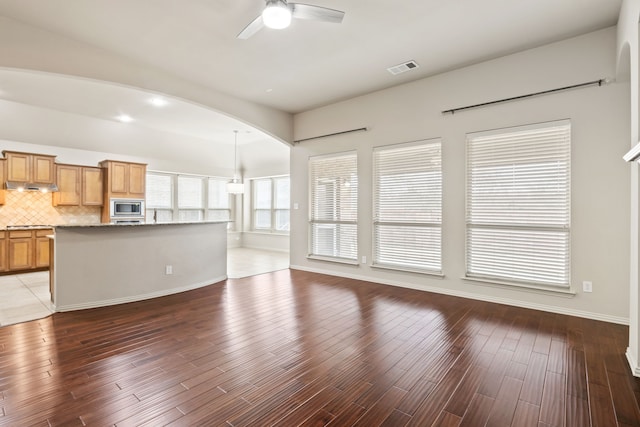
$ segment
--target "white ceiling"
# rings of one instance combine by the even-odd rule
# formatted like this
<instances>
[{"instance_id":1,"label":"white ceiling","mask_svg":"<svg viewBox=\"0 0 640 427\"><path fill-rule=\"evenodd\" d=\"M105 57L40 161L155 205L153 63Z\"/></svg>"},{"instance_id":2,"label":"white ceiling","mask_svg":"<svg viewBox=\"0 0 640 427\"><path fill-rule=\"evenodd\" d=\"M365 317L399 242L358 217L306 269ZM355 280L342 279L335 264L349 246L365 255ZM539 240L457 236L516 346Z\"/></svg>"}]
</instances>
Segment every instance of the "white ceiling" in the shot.
<instances>
[{"instance_id":1,"label":"white ceiling","mask_svg":"<svg viewBox=\"0 0 640 427\"><path fill-rule=\"evenodd\" d=\"M264 29L246 41L235 37L263 8L264 0L53 0L0 0L0 15L97 46L221 92L288 112L296 113L334 102L558 40L615 25L622 0L404 0L400 2L384 0L303 0L308 3L346 11L342 25L309 21L294 21L290 28L283 30ZM209 139L213 134L228 135L231 129L245 129L241 123L178 100L164 109L152 108L146 102L150 94L112 85L102 86L94 82L48 76L40 74L3 71L0 75L0 98L70 112L110 119L121 112L136 116L137 124L171 132L188 134ZM385 69L408 60L416 60L420 68L394 77ZM252 138L267 137L255 131Z\"/></svg>"}]
</instances>

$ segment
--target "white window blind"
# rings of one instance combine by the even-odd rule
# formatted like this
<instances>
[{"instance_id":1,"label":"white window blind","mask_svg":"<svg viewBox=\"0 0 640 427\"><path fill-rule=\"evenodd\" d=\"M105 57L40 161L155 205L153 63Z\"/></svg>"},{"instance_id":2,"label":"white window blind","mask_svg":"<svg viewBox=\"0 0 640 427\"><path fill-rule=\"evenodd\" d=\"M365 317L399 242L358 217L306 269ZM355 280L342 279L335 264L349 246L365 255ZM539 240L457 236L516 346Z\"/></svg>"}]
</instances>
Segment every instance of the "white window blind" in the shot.
<instances>
[{"instance_id":1,"label":"white window blind","mask_svg":"<svg viewBox=\"0 0 640 427\"><path fill-rule=\"evenodd\" d=\"M172 218L173 200L173 180L171 175L154 173L147 173L146 178L146 215L145 220L150 223L154 222L171 222Z\"/></svg>"},{"instance_id":2,"label":"white window blind","mask_svg":"<svg viewBox=\"0 0 640 427\"><path fill-rule=\"evenodd\" d=\"M253 200L254 204L254 229L259 230L270 230L272 227L272 184L271 179L255 179L253 183L254 196Z\"/></svg>"},{"instance_id":3,"label":"white window blind","mask_svg":"<svg viewBox=\"0 0 640 427\"><path fill-rule=\"evenodd\" d=\"M472 277L503 280L559 287L569 287L570 281L570 170L571 126L568 120L467 135L467 210L466 214L467 230L467 276Z\"/></svg>"},{"instance_id":4,"label":"white window blind","mask_svg":"<svg viewBox=\"0 0 640 427\"><path fill-rule=\"evenodd\" d=\"M203 218L204 197L203 188L203 177L183 176L178 176L178 221L201 221Z\"/></svg>"},{"instance_id":5,"label":"white window blind","mask_svg":"<svg viewBox=\"0 0 640 427\"><path fill-rule=\"evenodd\" d=\"M207 185L208 183L207 212L206 220L213 220L226 221L230 220L230 216L231 210L229 201L230 197L227 191L227 179L215 178L208 178Z\"/></svg>"},{"instance_id":6,"label":"white window blind","mask_svg":"<svg viewBox=\"0 0 640 427\"><path fill-rule=\"evenodd\" d=\"M310 182L310 256L314 256L339 260L357 261L357 198L358 194L357 157L355 152L348 153L311 157L309 162Z\"/></svg>"},{"instance_id":7,"label":"white window blind","mask_svg":"<svg viewBox=\"0 0 640 427\"><path fill-rule=\"evenodd\" d=\"M374 149L374 265L409 270L420 270L441 273L442 176L441 169L441 143L439 139L378 148Z\"/></svg>"}]
</instances>

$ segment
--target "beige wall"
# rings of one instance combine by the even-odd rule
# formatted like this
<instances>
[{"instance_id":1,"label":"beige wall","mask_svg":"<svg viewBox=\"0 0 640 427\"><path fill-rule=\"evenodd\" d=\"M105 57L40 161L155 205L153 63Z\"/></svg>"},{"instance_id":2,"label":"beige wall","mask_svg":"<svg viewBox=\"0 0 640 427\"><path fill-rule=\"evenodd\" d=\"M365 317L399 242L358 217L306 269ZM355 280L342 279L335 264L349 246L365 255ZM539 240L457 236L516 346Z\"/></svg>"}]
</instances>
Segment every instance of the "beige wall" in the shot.
<instances>
[{"instance_id":1,"label":"beige wall","mask_svg":"<svg viewBox=\"0 0 640 427\"><path fill-rule=\"evenodd\" d=\"M54 243L55 247L54 266L54 301L57 311L69 311L111 305L163 296L213 284L226 279L226 223L193 223L189 224L168 224L124 226L70 227L57 227ZM172 275L165 274L167 265L172 265Z\"/></svg>"},{"instance_id":2,"label":"beige wall","mask_svg":"<svg viewBox=\"0 0 640 427\"><path fill-rule=\"evenodd\" d=\"M444 116L442 110L545 90L615 76L616 30L612 28L505 57L367 95L297 115L294 119L294 140L365 126L370 130L307 142L294 146L291 157L292 203L298 203L300 208L292 211L291 265L296 268L457 295L624 323L629 320L629 169L620 158L628 149L629 108L628 101L629 84L625 82L570 91L492 106ZM572 288L577 292L571 297L506 287L481 285L462 279L465 272L465 134L471 132L549 121L570 118L572 125L572 201L571 266ZM443 279L417 274L377 270L365 265L353 266L310 260L305 257L308 252L308 180L307 163L309 156L357 149L359 181L359 255L372 259L372 168L372 147L434 137L443 138ZM586 280L593 282L593 293L583 293L581 283Z\"/></svg>"}]
</instances>

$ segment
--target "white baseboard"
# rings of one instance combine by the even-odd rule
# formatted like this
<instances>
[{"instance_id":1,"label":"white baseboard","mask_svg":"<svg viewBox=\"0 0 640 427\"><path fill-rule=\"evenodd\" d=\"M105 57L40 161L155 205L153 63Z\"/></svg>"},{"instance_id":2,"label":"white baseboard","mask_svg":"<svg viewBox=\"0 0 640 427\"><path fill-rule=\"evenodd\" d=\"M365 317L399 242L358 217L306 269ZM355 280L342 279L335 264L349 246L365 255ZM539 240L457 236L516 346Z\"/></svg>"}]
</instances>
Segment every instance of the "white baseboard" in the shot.
<instances>
[{"instance_id":1,"label":"white baseboard","mask_svg":"<svg viewBox=\"0 0 640 427\"><path fill-rule=\"evenodd\" d=\"M627 318L561 307L535 303L531 303L514 299L490 296L468 292L430 286L413 284L404 282L384 280L362 275L342 273L339 274L333 271L297 265L291 265L289 269L299 270L341 277L406 288L448 295L483 301L496 303L542 311L579 317L629 326L629 319Z\"/></svg>"},{"instance_id":2,"label":"white baseboard","mask_svg":"<svg viewBox=\"0 0 640 427\"><path fill-rule=\"evenodd\" d=\"M216 278L180 287L144 294L120 298L98 301L94 301L86 303L72 304L61 306L56 306L54 311L59 312L64 312L103 307L139 301L165 296L174 294L199 288L213 284L227 279L226 275Z\"/></svg>"},{"instance_id":3,"label":"white baseboard","mask_svg":"<svg viewBox=\"0 0 640 427\"><path fill-rule=\"evenodd\" d=\"M629 346L625 353L628 362L632 373L635 377L640 377L640 368L638 365L637 357L633 354L632 350Z\"/></svg>"}]
</instances>

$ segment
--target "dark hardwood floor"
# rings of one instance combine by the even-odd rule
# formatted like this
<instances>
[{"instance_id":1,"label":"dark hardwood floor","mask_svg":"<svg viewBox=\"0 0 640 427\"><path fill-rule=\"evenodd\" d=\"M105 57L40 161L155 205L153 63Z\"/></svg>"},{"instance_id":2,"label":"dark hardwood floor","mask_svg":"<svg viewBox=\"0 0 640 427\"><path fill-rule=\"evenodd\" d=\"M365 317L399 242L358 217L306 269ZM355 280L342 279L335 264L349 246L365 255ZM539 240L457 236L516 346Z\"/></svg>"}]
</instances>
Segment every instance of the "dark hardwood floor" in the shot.
<instances>
[{"instance_id":1,"label":"dark hardwood floor","mask_svg":"<svg viewBox=\"0 0 640 427\"><path fill-rule=\"evenodd\" d=\"M216 426L536 426L640 426L640 382L632 376L624 358L628 331L624 326L297 271L283 271L218 283L201 289L152 300L92 310L56 314L46 319L0 328L0 426L131 426L135 425Z\"/></svg>"}]
</instances>

